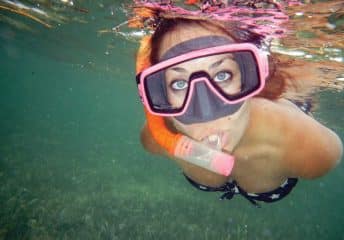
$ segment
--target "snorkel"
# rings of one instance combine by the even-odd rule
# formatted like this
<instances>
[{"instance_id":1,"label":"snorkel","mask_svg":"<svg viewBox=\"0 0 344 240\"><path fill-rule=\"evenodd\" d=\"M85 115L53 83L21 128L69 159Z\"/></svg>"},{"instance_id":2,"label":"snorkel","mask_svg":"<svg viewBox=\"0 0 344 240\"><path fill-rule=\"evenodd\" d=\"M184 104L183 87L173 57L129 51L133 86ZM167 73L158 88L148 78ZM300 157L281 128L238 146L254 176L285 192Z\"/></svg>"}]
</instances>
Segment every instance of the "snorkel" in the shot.
<instances>
[{"instance_id":1,"label":"snorkel","mask_svg":"<svg viewBox=\"0 0 344 240\"><path fill-rule=\"evenodd\" d=\"M188 137L179 133L174 133L167 128L164 118L160 116L154 115L148 111L145 106L145 113L147 121L147 126L150 133L154 140L170 155L207 169L218 174L226 176L230 175L234 165L234 157L228 154L224 153L220 150L212 148L203 143L195 141ZM150 66L149 56L151 49L151 36L147 36L142 39L137 55L136 66L136 72L139 73Z\"/></svg>"}]
</instances>

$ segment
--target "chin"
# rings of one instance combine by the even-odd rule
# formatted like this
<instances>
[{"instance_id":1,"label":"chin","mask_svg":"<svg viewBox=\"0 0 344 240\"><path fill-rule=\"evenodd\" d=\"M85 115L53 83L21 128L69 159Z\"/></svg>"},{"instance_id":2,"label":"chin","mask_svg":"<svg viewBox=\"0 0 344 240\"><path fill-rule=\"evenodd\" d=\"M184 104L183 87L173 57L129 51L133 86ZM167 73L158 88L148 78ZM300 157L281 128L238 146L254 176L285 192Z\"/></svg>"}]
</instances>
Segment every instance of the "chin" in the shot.
<instances>
[{"instance_id":1,"label":"chin","mask_svg":"<svg viewBox=\"0 0 344 240\"><path fill-rule=\"evenodd\" d=\"M229 115L213 120L206 122L189 124L185 124L173 117L169 118L174 127L177 131L194 139L198 141L202 141L208 138L208 141L213 142L216 136L221 140L222 147L236 143L235 146L239 142L247 126L249 118L249 105L246 101L242 106L236 113Z\"/></svg>"}]
</instances>

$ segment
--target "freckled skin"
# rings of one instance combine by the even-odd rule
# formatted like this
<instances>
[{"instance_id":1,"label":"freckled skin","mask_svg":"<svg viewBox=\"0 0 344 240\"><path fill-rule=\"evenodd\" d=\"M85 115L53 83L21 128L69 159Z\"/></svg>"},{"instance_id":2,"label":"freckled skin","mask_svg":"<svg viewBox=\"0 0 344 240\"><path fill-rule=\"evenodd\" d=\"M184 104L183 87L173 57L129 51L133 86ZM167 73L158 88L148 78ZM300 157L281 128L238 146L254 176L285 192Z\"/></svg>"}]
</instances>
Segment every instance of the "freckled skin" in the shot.
<instances>
[{"instance_id":1,"label":"freckled skin","mask_svg":"<svg viewBox=\"0 0 344 240\"><path fill-rule=\"evenodd\" d=\"M275 101L255 97L246 101L239 111L232 115L204 123L186 125L173 118L166 119L170 128L186 135L196 140L200 140L205 137L217 132L225 132L229 138L222 150L226 151L235 156L235 163L233 171L228 178L235 179L242 188L248 192L267 192L275 189L289 177L294 177L312 179L323 175L337 165L343 153L343 147L340 139L335 133L301 111L292 103L284 99L279 99ZM187 175L197 182L210 186L219 186L227 182L227 178L170 156L176 161ZM189 29L185 28L175 30L174 34L168 34L161 40L160 56L170 48L180 42L215 33L203 28L193 26L191 35ZM153 153L166 154L154 141L146 127L144 127L141 134L141 139L144 147Z\"/></svg>"}]
</instances>

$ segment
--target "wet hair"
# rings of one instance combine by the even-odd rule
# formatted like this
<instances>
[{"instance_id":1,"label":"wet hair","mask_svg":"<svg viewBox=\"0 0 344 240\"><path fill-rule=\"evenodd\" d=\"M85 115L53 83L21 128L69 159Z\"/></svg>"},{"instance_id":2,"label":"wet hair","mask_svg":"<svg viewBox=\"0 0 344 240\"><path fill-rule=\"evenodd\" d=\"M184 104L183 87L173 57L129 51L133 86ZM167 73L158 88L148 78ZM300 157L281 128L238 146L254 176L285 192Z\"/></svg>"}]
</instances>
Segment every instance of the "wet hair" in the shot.
<instances>
[{"instance_id":1,"label":"wet hair","mask_svg":"<svg viewBox=\"0 0 344 240\"><path fill-rule=\"evenodd\" d=\"M184 27L189 27L196 26L207 30L211 33L215 33L228 36L238 43L246 42L254 44L259 48L263 45L263 36L256 33L251 32L248 30L239 29L229 23L225 24L215 21L211 21L204 19L171 18L165 18L160 21L151 39L151 49L150 60L151 64L155 64L159 62L159 56L162 40L165 35L175 32ZM277 99L283 94L286 89L286 80L288 77L284 73L276 71L276 62L271 56L269 59L269 76L266 82L265 88L263 90L258 96L270 99ZM178 38L177 34L171 36ZM189 34L193 34L191 30Z\"/></svg>"},{"instance_id":2,"label":"wet hair","mask_svg":"<svg viewBox=\"0 0 344 240\"><path fill-rule=\"evenodd\" d=\"M223 25L219 22L215 20L215 21L210 22L210 20L204 19L175 18L163 18L159 23L152 37L152 52L150 60L153 65L159 61L158 56L160 48L160 44L162 39L166 34L171 33L177 31L182 28L195 26L196 27L200 27L209 31L228 36L236 42L249 42L254 44L259 47L261 46L263 38L262 36L252 32L241 30L240 31L233 26L228 25L228 26ZM191 31L190 33L191 37L193 34ZM178 34L173 37L178 37Z\"/></svg>"}]
</instances>

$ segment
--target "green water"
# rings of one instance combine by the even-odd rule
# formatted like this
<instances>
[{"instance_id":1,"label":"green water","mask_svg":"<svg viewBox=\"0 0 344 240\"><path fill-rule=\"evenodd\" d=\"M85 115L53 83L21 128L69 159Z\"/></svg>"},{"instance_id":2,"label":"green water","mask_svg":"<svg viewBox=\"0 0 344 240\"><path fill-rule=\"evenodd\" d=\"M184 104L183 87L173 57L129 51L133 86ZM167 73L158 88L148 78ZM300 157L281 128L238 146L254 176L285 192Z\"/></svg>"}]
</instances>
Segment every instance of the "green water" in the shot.
<instances>
[{"instance_id":1,"label":"green water","mask_svg":"<svg viewBox=\"0 0 344 240\"><path fill-rule=\"evenodd\" d=\"M0 22L0 196L0 239L217 239L344 239L343 227L344 217L344 193L342 185L344 181L344 168L342 164L325 177L310 181L302 180L289 196L275 204L264 204L260 210L238 195L232 201L218 201L219 194L198 191L187 183L175 164L164 158L148 154L142 148L139 141L139 132L144 122L142 107L138 100L134 78L134 57L137 44L113 35L97 35L97 29L113 26L113 22L98 13L88 17L88 24L73 22L49 29L31 21L26 22L35 29L36 33L18 30L6 23ZM320 107L314 115L317 119L336 131L344 140L344 102L343 93L326 91L320 95ZM23 19L7 13L1 13L15 19Z\"/></svg>"}]
</instances>

